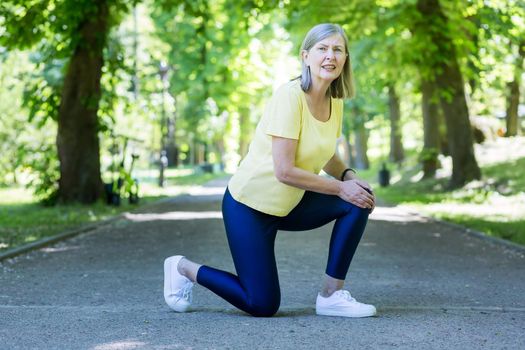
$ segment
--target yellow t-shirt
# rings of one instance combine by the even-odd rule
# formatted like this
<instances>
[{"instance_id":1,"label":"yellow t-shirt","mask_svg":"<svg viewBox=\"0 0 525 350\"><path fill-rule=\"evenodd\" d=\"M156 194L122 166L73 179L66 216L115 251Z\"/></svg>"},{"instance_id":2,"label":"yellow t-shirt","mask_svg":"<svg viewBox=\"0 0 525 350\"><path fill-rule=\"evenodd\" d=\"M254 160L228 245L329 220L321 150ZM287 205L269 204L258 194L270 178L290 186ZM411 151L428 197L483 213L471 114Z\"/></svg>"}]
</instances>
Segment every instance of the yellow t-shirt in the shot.
<instances>
[{"instance_id":1,"label":"yellow t-shirt","mask_svg":"<svg viewBox=\"0 0 525 350\"><path fill-rule=\"evenodd\" d=\"M228 187L233 198L238 201L256 210L275 216L286 216L300 201L305 191L301 189L282 183L275 177L272 154L272 135L287 138L298 140L295 158L295 165L302 169L318 174L335 152L336 140L341 135L343 107L343 100L331 98L331 115L329 120L325 122L317 120L310 112L303 92L300 86L300 80L293 80L279 87L275 92L267 104L263 115L257 127L247 155L241 162L238 170L229 181Z\"/></svg>"}]
</instances>

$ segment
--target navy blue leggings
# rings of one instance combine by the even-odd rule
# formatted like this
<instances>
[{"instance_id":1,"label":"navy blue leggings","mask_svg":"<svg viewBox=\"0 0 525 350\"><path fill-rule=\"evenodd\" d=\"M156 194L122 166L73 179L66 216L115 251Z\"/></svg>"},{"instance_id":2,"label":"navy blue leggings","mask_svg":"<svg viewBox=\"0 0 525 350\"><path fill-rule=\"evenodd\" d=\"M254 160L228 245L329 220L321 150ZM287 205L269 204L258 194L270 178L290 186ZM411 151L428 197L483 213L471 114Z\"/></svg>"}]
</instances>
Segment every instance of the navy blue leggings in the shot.
<instances>
[{"instance_id":1,"label":"navy blue leggings","mask_svg":"<svg viewBox=\"0 0 525 350\"><path fill-rule=\"evenodd\" d=\"M253 209L233 199L227 189L223 199L222 210L227 236L237 275L207 266L202 266L197 273L197 282L240 309L254 316L270 317L276 313L280 304L280 289L274 251L275 238L278 230L297 231L311 230L336 220L331 236L326 274L337 279L344 280L357 247L364 231L368 218L369 210L360 208L335 196L306 191L300 203L285 217L272 216Z\"/></svg>"}]
</instances>

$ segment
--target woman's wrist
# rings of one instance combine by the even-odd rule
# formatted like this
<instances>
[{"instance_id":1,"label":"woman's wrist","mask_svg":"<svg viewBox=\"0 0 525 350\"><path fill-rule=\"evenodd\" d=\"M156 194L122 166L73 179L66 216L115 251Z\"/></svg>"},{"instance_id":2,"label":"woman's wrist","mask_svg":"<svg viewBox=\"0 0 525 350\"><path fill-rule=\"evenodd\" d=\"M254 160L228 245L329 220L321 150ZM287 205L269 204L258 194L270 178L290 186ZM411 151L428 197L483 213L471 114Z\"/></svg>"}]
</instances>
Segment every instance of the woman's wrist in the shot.
<instances>
[{"instance_id":1,"label":"woman's wrist","mask_svg":"<svg viewBox=\"0 0 525 350\"><path fill-rule=\"evenodd\" d=\"M356 171L352 168L346 168L341 174L340 179L341 181L345 181L355 179Z\"/></svg>"},{"instance_id":2,"label":"woman's wrist","mask_svg":"<svg viewBox=\"0 0 525 350\"><path fill-rule=\"evenodd\" d=\"M337 191L335 194L340 197L342 198L344 197L342 197L345 191L344 190L344 185L345 187L344 181L338 181L334 179L331 180L334 182Z\"/></svg>"}]
</instances>

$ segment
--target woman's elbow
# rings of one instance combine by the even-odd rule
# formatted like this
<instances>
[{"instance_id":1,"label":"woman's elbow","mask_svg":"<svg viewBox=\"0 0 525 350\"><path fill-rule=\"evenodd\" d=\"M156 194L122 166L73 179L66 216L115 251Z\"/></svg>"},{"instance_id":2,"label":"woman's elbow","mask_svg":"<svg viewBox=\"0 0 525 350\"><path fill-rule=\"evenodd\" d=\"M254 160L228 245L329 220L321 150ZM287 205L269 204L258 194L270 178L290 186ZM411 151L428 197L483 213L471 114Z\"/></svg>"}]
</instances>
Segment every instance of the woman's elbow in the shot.
<instances>
[{"instance_id":1,"label":"woman's elbow","mask_svg":"<svg viewBox=\"0 0 525 350\"><path fill-rule=\"evenodd\" d=\"M276 168L274 172L276 177L278 181L285 184L289 184L290 183L291 173L291 169L285 168Z\"/></svg>"}]
</instances>

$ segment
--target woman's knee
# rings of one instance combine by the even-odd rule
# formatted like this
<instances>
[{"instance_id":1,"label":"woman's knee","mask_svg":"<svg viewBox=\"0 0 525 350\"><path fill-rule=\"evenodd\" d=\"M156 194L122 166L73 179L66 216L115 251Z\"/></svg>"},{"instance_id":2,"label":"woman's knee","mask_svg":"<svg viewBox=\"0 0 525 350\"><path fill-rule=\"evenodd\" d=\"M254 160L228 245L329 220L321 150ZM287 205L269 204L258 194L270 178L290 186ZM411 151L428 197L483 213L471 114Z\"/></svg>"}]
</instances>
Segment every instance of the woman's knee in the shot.
<instances>
[{"instance_id":1,"label":"woman's knee","mask_svg":"<svg viewBox=\"0 0 525 350\"><path fill-rule=\"evenodd\" d=\"M357 215L361 217L366 220L367 220L370 214L370 208L364 208L356 207L356 208L358 211Z\"/></svg>"},{"instance_id":2,"label":"woman's knee","mask_svg":"<svg viewBox=\"0 0 525 350\"><path fill-rule=\"evenodd\" d=\"M350 215L358 217L361 219L367 220L370 213L370 209L368 208L363 208L359 207L356 205L349 202L344 202L345 210L346 215Z\"/></svg>"},{"instance_id":3,"label":"woman's knee","mask_svg":"<svg viewBox=\"0 0 525 350\"><path fill-rule=\"evenodd\" d=\"M256 302L252 302L247 309L246 312L255 317L270 317L276 314L280 306L280 298L281 297L277 298L265 298L264 300L260 300Z\"/></svg>"}]
</instances>

